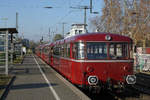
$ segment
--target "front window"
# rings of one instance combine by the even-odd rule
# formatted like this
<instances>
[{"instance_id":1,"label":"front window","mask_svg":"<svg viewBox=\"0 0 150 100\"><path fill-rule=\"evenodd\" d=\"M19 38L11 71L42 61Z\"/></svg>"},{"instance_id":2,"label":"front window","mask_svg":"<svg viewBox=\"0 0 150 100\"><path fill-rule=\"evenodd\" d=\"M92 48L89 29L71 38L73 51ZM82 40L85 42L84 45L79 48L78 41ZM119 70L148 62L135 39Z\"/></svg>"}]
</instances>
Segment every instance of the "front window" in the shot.
<instances>
[{"instance_id":1,"label":"front window","mask_svg":"<svg viewBox=\"0 0 150 100\"><path fill-rule=\"evenodd\" d=\"M86 49L87 55L87 59L107 59L107 47L106 43L96 42L87 42L87 44L85 45L87 45Z\"/></svg>"},{"instance_id":2,"label":"front window","mask_svg":"<svg viewBox=\"0 0 150 100\"><path fill-rule=\"evenodd\" d=\"M109 47L110 47L109 50L109 55L111 59L120 59L118 58L122 59L128 57L128 44L126 43L111 43Z\"/></svg>"},{"instance_id":3,"label":"front window","mask_svg":"<svg viewBox=\"0 0 150 100\"><path fill-rule=\"evenodd\" d=\"M77 59L81 59L96 60L110 59L125 59L129 58L128 45L129 47L128 43L112 43L96 42L85 42L87 43L81 42L77 42L79 43L75 43L73 46L73 58Z\"/></svg>"}]
</instances>

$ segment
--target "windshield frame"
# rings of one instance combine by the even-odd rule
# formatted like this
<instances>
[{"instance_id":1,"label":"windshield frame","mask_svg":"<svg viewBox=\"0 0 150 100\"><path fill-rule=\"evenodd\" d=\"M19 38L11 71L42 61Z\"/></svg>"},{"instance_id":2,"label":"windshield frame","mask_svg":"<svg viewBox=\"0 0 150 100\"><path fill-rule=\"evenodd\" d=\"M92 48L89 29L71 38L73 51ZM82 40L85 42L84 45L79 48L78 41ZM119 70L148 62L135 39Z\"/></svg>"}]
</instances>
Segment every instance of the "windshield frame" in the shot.
<instances>
[{"instance_id":1,"label":"windshield frame","mask_svg":"<svg viewBox=\"0 0 150 100\"><path fill-rule=\"evenodd\" d=\"M132 58L131 57L130 51L131 51L130 47L128 46L132 45L132 43L125 41L114 42L116 41L111 42L109 41L110 42L102 41L87 41L83 42L85 41L81 41L79 42L75 42L74 45L80 43L84 44L84 48L82 48L82 54L85 54L83 56L85 57L80 58L79 59L77 54L79 50L76 49L76 50L73 50L73 53L74 57L72 58L79 60L124 60ZM106 45L107 57L106 57L102 59L103 58L99 59L89 59L87 55L87 43L100 43L104 44L105 42ZM122 57L121 59L121 57L117 57L112 59L110 56L110 44L126 44L127 45L126 50L127 50L126 57ZM74 47L73 48L75 49Z\"/></svg>"}]
</instances>

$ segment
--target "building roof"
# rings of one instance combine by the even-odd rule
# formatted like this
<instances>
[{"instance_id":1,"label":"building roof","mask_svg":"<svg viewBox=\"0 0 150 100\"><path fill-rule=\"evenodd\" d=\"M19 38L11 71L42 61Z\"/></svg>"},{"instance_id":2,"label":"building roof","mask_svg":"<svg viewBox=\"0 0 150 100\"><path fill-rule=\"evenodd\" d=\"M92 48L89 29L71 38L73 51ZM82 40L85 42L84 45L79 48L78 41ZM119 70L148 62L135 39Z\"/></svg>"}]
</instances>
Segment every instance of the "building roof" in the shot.
<instances>
[{"instance_id":1,"label":"building roof","mask_svg":"<svg viewBox=\"0 0 150 100\"><path fill-rule=\"evenodd\" d=\"M72 24L72 26L84 26L86 24ZM86 25L87 27L87 24Z\"/></svg>"},{"instance_id":2,"label":"building roof","mask_svg":"<svg viewBox=\"0 0 150 100\"><path fill-rule=\"evenodd\" d=\"M8 33L12 34L17 33L18 33L17 29L15 28L0 28L0 31L7 31L8 29Z\"/></svg>"}]
</instances>

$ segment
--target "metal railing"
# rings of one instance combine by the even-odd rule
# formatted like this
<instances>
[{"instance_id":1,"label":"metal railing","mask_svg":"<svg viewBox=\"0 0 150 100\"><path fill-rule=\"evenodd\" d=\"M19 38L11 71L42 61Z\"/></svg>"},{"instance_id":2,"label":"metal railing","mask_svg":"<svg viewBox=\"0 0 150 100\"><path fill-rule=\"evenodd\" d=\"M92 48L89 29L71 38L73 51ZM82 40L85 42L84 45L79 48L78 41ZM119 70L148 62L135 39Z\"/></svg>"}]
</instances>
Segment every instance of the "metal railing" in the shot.
<instances>
[{"instance_id":1,"label":"metal railing","mask_svg":"<svg viewBox=\"0 0 150 100\"><path fill-rule=\"evenodd\" d=\"M0 68L5 68L5 73L7 76L8 72L8 31L5 31L1 33L0 36L1 39L0 40L1 44L0 45L1 50L0 53ZM3 74L1 71L0 74Z\"/></svg>"},{"instance_id":2,"label":"metal railing","mask_svg":"<svg viewBox=\"0 0 150 100\"><path fill-rule=\"evenodd\" d=\"M139 69L140 72L150 72L150 54L137 54L133 55L135 56L135 61L134 59L135 63L136 69Z\"/></svg>"}]
</instances>

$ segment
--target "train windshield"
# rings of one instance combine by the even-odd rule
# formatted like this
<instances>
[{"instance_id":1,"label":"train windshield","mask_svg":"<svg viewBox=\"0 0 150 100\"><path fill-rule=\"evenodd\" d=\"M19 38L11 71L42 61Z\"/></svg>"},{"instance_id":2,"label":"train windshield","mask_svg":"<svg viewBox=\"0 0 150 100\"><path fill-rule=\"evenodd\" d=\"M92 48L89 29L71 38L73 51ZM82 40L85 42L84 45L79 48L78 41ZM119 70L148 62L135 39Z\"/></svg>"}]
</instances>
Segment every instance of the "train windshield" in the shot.
<instances>
[{"instance_id":1,"label":"train windshield","mask_svg":"<svg viewBox=\"0 0 150 100\"><path fill-rule=\"evenodd\" d=\"M90 59L88 60L93 59L107 59L107 44L106 43L98 42L87 42L86 47L87 59Z\"/></svg>"},{"instance_id":2,"label":"train windshield","mask_svg":"<svg viewBox=\"0 0 150 100\"><path fill-rule=\"evenodd\" d=\"M96 59L94 60L103 59L109 59L107 58L114 59L124 59L129 57L128 48L128 43L111 43L107 44L109 43L97 42L87 42L86 45L86 55L87 59L91 60L94 59L92 60Z\"/></svg>"},{"instance_id":3,"label":"train windshield","mask_svg":"<svg viewBox=\"0 0 150 100\"><path fill-rule=\"evenodd\" d=\"M128 44L126 43L111 43L109 47L109 57L112 59L121 59L129 57L128 56Z\"/></svg>"},{"instance_id":4,"label":"train windshield","mask_svg":"<svg viewBox=\"0 0 150 100\"><path fill-rule=\"evenodd\" d=\"M80 43L76 43L74 46L73 52L74 58L79 59L97 60L104 59L125 59L129 57L128 48L129 44L127 43L115 43L111 42L113 43L96 42L86 42L86 44L82 42Z\"/></svg>"}]
</instances>

